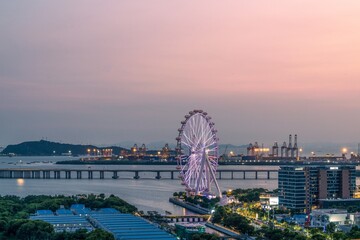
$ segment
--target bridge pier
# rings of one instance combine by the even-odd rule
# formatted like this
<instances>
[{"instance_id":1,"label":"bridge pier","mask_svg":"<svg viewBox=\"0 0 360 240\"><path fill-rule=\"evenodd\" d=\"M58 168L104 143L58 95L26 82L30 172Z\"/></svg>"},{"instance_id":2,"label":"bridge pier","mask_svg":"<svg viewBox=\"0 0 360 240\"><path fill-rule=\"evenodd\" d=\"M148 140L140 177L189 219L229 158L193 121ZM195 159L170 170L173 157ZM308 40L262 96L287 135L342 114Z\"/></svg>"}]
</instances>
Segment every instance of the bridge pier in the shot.
<instances>
[{"instance_id":1,"label":"bridge pier","mask_svg":"<svg viewBox=\"0 0 360 240\"><path fill-rule=\"evenodd\" d=\"M243 171L243 179L246 179L246 173L247 172Z\"/></svg>"},{"instance_id":2,"label":"bridge pier","mask_svg":"<svg viewBox=\"0 0 360 240\"><path fill-rule=\"evenodd\" d=\"M255 171L255 179L258 179L258 173L259 172Z\"/></svg>"},{"instance_id":3,"label":"bridge pier","mask_svg":"<svg viewBox=\"0 0 360 240\"><path fill-rule=\"evenodd\" d=\"M13 178L13 172L12 171L4 170L2 172L1 170L0 177L1 178Z\"/></svg>"},{"instance_id":4,"label":"bridge pier","mask_svg":"<svg viewBox=\"0 0 360 240\"><path fill-rule=\"evenodd\" d=\"M23 173L23 171L14 171L14 178L24 178Z\"/></svg>"},{"instance_id":5,"label":"bridge pier","mask_svg":"<svg viewBox=\"0 0 360 240\"><path fill-rule=\"evenodd\" d=\"M140 177L139 176L139 172L137 171L135 171L135 174L134 179L139 179Z\"/></svg>"},{"instance_id":6,"label":"bridge pier","mask_svg":"<svg viewBox=\"0 0 360 240\"><path fill-rule=\"evenodd\" d=\"M66 171L65 174L66 175L66 179L71 179L71 171Z\"/></svg>"},{"instance_id":7,"label":"bridge pier","mask_svg":"<svg viewBox=\"0 0 360 240\"><path fill-rule=\"evenodd\" d=\"M23 177L27 179L31 178L31 171L23 171Z\"/></svg>"},{"instance_id":8,"label":"bridge pier","mask_svg":"<svg viewBox=\"0 0 360 240\"><path fill-rule=\"evenodd\" d=\"M174 173L175 172L171 171L171 178L173 181L174 177Z\"/></svg>"},{"instance_id":9,"label":"bridge pier","mask_svg":"<svg viewBox=\"0 0 360 240\"><path fill-rule=\"evenodd\" d=\"M54 179L60 179L61 178L60 173L60 171L54 171Z\"/></svg>"},{"instance_id":10,"label":"bridge pier","mask_svg":"<svg viewBox=\"0 0 360 240\"><path fill-rule=\"evenodd\" d=\"M161 179L161 176L159 171L158 170L157 175L155 178L157 179Z\"/></svg>"},{"instance_id":11,"label":"bridge pier","mask_svg":"<svg viewBox=\"0 0 360 240\"><path fill-rule=\"evenodd\" d=\"M270 171L267 171L267 179L270 179Z\"/></svg>"},{"instance_id":12,"label":"bridge pier","mask_svg":"<svg viewBox=\"0 0 360 240\"><path fill-rule=\"evenodd\" d=\"M219 172L219 180L223 179L222 178L222 172L221 171L217 171Z\"/></svg>"},{"instance_id":13,"label":"bridge pier","mask_svg":"<svg viewBox=\"0 0 360 240\"><path fill-rule=\"evenodd\" d=\"M88 171L88 179L93 179L93 171Z\"/></svg>"},{"instance_id":14,"label":"bridge pier","mask_svg":"<svg viewBox=\"0 0 360 240\"><path fill-rule=\"evenodd\" d=\"M82 179L82 171L77 171L77 179Z\"/></svg>"},{"instance_id":15,"label":"bridge pier","mask_svg":"<svg viewBox=\"0 0 360 240\"><path fill-rule=\"evenodd\" d=\"M115 171L114 170L112 178L114 179L118 179L118 173L119 172Z\"/></svg>"},{"instance_id":16,"label":"bridge pier","mask_svg":"<svg viewBox=\"0 0 360 240\"><path fill-rule=\"evenodd\" d=\"M50 171L43 171L43 179L50 179Z\"/></svg>"},{"instance_id":17,"label":"bridge pier","mask_svg":"<svg viewBox=\"0 0 360 240\"><path fill-rule=\"evenodd\" d=\"M31 178L36 179L40 179L40 171L31 171Z\"/></svg>"},{"instance_id":18,"label":"bridge pier","mask_svg":"<svg viewBox=\"0 0 360 240\"><path fill-rule=\"evenodd\" d=\"M231 175L231 180L235 179L234 178L234 172L232 170Z\"/></svg>"},{"instance_id":19,"label":"bridge pier","mask_svg":"<svg viewBox=\"0 0 360 240\"><path fill-rule=\"evenodd\" d=\"M104 179L104 171L100 171L100 179Z\"/></svg>"}]
</instances>

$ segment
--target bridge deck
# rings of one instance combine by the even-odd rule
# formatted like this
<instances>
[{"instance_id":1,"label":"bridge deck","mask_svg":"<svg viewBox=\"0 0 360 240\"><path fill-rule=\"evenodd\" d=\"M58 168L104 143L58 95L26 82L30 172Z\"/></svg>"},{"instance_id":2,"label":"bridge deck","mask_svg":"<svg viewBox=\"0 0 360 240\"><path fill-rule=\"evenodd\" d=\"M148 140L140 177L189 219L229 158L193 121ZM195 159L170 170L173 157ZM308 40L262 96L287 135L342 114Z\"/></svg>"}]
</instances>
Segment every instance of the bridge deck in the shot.
<instances>
[{"instance_id":1,"label":"bridge deck","mask_svg":"<svg viewBox=\"0 0 360 240\"><path fill-rule=\"evenodd\" d=\"M0 170L0 178L15 178L56 179L80 179L84 178L93 179L105 179L132 178L137 179L141 178L172 179L178 179L179 175L179 170L162 170L140 169L87 169L75 168L71 169L59 168L4 168ZM241 170L218 170L216 174L218 179L253 179L251 180L277 179L278 170L265 170L243 169Z\"/></svg>"}]
</instances>

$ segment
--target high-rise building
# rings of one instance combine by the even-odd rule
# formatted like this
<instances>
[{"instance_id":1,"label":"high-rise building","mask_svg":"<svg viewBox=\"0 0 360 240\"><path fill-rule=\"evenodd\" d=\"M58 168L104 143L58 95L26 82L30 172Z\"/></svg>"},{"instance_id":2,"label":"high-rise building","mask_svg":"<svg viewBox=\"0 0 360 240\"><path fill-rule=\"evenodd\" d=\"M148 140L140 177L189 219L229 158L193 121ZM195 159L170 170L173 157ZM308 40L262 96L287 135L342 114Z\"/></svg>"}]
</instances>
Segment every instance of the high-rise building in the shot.
<instances>
[{"instance_id":1,"label":"high-rise building","mask_svg":"<svg viewBox=\"0 0 360 240\"><path fill-rule=\"evenodd\" d=\"M336 199L340 198L345 199L352 198L356 188L356 172L355 165L314 165L309 164L305 165L293 165L281 166L278 177L279 197L279 204L290 209L299 210L309 210L313 205L317 205L319 199Z\"/></svg>"}]
</instances>

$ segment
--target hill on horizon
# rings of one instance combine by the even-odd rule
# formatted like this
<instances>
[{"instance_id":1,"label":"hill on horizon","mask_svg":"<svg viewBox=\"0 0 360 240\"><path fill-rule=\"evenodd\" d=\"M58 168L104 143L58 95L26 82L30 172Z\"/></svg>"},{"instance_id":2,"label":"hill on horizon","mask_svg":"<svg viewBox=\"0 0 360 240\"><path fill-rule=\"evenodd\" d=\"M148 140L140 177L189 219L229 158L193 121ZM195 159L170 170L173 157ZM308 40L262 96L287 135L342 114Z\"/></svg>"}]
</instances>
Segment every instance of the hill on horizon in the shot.
<instances>
[{"instance_id":1,"label":"hill on horizon","mask_svg":"<svg viewBox=\"0 0 360 240\"><path fill-rule=\"evenodd\" d=\"M102 147L98 147L94 145L67 144L63 143L53 142L45 140L41 140L39 141L31 141L23 142L19 144L9 145L3 149L2 154L8 154L13 153L17 155L30 156L43 156L62 155L71 153L71 155L86 155L89 148L90 149L100 149L98 150L109 148L113 149L113 154L119 154L121 150L129 150L127 149L115 146Z\"/></svg>"}]
</instances>

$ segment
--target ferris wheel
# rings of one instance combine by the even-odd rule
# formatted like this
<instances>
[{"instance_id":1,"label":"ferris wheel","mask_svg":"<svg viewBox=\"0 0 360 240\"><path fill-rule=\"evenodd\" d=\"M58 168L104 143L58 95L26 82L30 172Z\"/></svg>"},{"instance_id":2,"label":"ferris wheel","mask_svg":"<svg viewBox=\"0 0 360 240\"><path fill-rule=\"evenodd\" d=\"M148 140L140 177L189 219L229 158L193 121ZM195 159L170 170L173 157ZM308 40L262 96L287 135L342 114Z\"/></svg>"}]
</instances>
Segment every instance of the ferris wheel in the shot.
<instances>
[{"instance_id":1,"label":"ferris wheel","mask_svg":"<svg viewBox=\"0 0 360 240\"><path fill-rule=\"evenodd\" d=\"M221 197L221 192L216 179L216 171L218 164L218 139L216 135L217 131L214 127L214 123L211 121L211 117L205 112L201 110L194 110L189 112L189 114L185 116L185 120L181 122L181 128L178 129L179 133L178 137L176 138L177 142L177 161L178 165L176 169L180 170L180 176L183 186L184 184L189 195L194 195L211 194L211 186L214 184L220 197Z\"/></svg>"}]
</instances>

